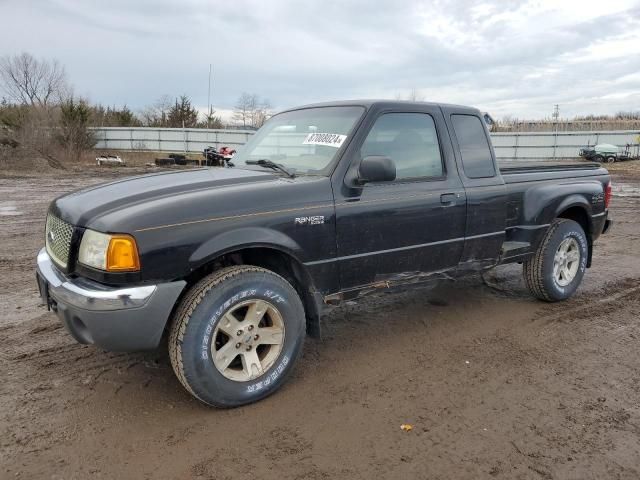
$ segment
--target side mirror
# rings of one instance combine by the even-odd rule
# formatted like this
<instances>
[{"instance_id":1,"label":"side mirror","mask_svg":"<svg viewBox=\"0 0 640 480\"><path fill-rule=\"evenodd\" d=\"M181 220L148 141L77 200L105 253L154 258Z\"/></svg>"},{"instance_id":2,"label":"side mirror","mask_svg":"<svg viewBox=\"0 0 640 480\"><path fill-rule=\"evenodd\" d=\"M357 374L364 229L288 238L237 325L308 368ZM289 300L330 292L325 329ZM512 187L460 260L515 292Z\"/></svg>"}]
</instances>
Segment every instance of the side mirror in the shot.
<instances>
[{"instance_id":1,"label":"side mirror","mask_svg":"<svg viewBox=\"0 0 640 480\"><path fill-rule=\"evenodd\" d=\"M393 160L385 156L367 156L362 159L358 171L358 183L362 184L372 182L377 182L392 181L396 179L396 168Z\"/></svg>"}]
</instances>

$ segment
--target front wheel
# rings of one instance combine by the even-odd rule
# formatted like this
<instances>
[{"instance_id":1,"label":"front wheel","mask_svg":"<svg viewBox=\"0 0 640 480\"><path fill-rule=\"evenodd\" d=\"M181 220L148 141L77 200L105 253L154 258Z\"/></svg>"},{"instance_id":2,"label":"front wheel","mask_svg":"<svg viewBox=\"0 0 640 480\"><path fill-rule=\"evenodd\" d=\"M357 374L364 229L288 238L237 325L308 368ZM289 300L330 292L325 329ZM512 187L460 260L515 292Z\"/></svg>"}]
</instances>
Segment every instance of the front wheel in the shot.
<instances>
[{"instance_id":1,"label":"front wheel","mask_svg":"<svg viewBox=\"0 0 640 480\"><path fill-rule=\"evenodd\" d=\"M285 279L266 269L250 266L233 266L213 273L194 285L182 301L175 314L169 338L169 352L172 365L178 379L189 392L204 403L218 407L234 407L257 401L276 391L285 381L301 353L305 334L305 315L301 300L296 291Z\"/></svg>"},{"instance_id":2,"label":"front wheel","mask_svg":"<svg viewBox=\"0 0 640 480\"><path fill-rule=\"evenodd\" d=\"M576 222L568 219L557 219L551 225L533 257L523 263L524 280L531 294L542 300L551 302L564 300L572 296L580 284L585 273L588 255L588 245L585 233L581 226Z\"/></svg>"},{"instance_id":3,"label":"front wheel","mask_svg":"<svg viewBox=\"0 0 640 480\"><path fill-rule=\"evenodd\" d=\"M616 157L614 156L607 156L606 159L606 163L615 163L616 161Z\"/></svg>"}]
</instances>

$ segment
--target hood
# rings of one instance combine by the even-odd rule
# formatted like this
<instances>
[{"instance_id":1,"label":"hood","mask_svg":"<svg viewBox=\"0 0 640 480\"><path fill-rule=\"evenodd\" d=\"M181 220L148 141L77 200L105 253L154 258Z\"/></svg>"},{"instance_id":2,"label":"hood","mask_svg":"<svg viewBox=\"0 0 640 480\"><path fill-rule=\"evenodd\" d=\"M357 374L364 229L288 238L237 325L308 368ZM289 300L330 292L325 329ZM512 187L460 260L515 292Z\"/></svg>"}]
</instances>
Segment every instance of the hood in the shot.
<instances>
[{"instance_id":1,"label":"hood","mask_svg":"<svg viewBox=\"0 0 640 480\"><path fill-rule=\"evenodd\" d=\"M280 177L268 172L227 168L212 169L204 168L181 171L164 172L133 177L90 187L70 193L55 199L49 210L71 224L85 227L99 218L111 213L140 204L176 202L186 194L201 191L211 191L260 182L276 182Z\"/></svg>"}]
</instances>

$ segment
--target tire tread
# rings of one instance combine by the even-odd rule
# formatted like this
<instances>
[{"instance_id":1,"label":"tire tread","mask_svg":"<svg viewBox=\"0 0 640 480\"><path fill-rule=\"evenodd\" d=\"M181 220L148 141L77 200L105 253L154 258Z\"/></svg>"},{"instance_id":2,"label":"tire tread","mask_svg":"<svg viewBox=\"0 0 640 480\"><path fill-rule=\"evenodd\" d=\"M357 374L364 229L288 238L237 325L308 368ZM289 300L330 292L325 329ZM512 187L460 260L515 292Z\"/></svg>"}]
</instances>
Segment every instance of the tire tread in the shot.
<instances>
[{"instance_id":1,"label":"tire tread","mask_svg":"<svg viewBox=\"0 0 640 480\"><path fill-rule=\"evenodd\" d=\"M254 266L241 265L222 268L205 277L191 287L189 291L181 301L174 315L168 341L168 348L171 365L179 381L189 393L204 403L212 404L197 395L188 380L184 367L182 356L182 342L189 322L194 311L210 291L225 281L245 273L262 273L274 276L288 283L283 277L269 270Z\"/></svg>"},{"instance_id":2,"label":"tire tread","mask_svg":"<svg viewBox=\"0 0 640 480\"><path fill-rule=\"evenodd\" d=\"M544 238L534 255L529 259L523 262L523 276L526 285L531 294L541 300L551 302L556 301L544 285L544 259L550 243L556 230L562 225L571 221L569 220L560 218L553 221Z\"/></svg>"}]
</instances>

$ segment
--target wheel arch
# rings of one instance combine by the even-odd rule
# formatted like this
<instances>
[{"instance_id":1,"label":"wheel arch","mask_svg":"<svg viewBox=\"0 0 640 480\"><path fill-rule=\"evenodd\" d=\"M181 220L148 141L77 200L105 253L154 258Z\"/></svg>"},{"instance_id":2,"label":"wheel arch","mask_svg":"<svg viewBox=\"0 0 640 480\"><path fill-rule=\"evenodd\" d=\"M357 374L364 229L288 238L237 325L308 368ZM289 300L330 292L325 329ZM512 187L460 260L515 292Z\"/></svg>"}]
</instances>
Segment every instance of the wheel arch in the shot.
<instances>
[{"instance_id":1,"label":"wheel arch","mask_svg":"<svg viewBox=\"0 0 640 480\"><path fill-rule=\"evenodd\" d=\"M226 232L212 238L195 250L190 259L191 271L185 279L188 288L210 273L224 267L234 265L252 265L270 270L286 279L296 290L300 296L305 310L307 325L307 332L312 336L318 337L320 333L320 317L322 309L322 297L315 287L313 279L299 257L300 248L294 240L280 232L264 228L253 228L249 227Z\"/></svg>"},{"instance_id":2,"label":"wheel arch","mask_svg":"<svg viewBox=\"0 0 640 480\"><path fill-rule=\"evenodd\" d=\"M589 212L590 208L582 202L574 203L569 206L565 206L562 210L558 212L557 217L574 221L580 225L584 231L587 238L588 252L587 267L591 267L593 246L592 234L593 230L593 223Z\"/></svg>"}]
</instances>

